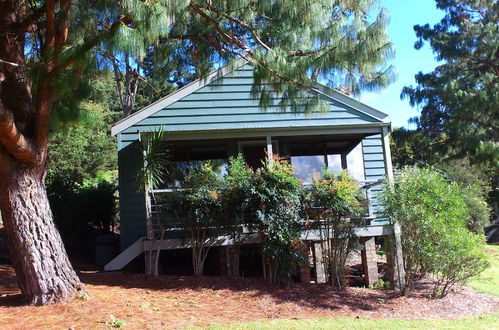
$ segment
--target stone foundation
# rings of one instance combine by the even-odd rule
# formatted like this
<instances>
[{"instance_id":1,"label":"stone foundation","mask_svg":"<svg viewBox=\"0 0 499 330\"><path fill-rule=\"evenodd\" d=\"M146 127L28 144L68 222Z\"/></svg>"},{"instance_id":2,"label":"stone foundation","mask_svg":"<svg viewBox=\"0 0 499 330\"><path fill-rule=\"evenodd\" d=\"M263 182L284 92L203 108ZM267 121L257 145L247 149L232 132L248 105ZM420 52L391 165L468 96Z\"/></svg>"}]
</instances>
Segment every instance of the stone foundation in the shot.
<instances>
[{"instance_id":1,"label":"stone foundation","mask_svg":"<svg viewBox=\"0 0 499 330\"><path fill-rule=\"evenodd\" d=\"M323 254L322 247L320 242L314 242L313 245L314 264L315 270L315 277L316 283L326 283L327 281L326 276L326 272L324 267L323 258Z\"/></svg>"},{"instance_id":2,"label":"stone foundation","mask_svg":"<svg viewBox=\"0 0 499 330\"><path fill-rule=\"evenodd\" d=\"M368 286L376 284L379 280L379 277L376 252L375 239L374 237L366 237L359 240L364 246L361 252L362 264L365 277L364 278L365 284Z\"/></svg>"}]
</instances>

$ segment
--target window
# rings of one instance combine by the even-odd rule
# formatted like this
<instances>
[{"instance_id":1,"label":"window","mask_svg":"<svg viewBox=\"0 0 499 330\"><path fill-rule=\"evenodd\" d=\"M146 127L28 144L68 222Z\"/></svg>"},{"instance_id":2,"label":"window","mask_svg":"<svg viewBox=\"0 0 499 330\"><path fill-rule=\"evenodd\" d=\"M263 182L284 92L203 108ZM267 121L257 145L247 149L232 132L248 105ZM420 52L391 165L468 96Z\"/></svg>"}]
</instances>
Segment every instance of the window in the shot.
<instances>
[{"instance_id":1,"label":"window","mask_svg":"<svg viewBox=\"0 0 499 330\"><path fill-rule=\"evenodd\" d=\"M219 173L222 176L227 173L227 146L212 146L194 147L178 145L170 149L173 163L174 163L168 177L165 181L165 188L177 188L181 187L186 176L192 170L199 169L205 162L209 161L212 165Z\"/></svg>"},{"instance_id":2,"label":"window","mask_svg":"<svg viewBox=\"0 0 499 330\"><path fill-rule=\"evenodd\" d=\"M327 156L327 160L328 168L330 171L338 173L342 171L341 154L328 154Z\"/></svg>"},{"instance_id":3,"label":"window","mask_svg":"<svg viewBox=\"0 0 499 330\"><path fill-rule=\"evenodd\" d=\"M328 142L320 141L311 141L307 143L300 142L296 143L290 143L291 165L292 163L294 175L305 184L311 184L314 178L321 178L322 172L325 168L337 173L343 171L343 166L346 166L348 173L354 178L359 181L364 180L364 169L362 149L362 143L357 144L352 150L352 141L332 141ZM351 150L346 156L346 165L342 161L342 153L346 152L351 149Z\"/></svg>"},{"instance_id":4,"label":"window","mask_svg":"<svg viewBox=\"0 0 499 330\"><path fill-rule=\"evenodd\" d=\"M305 184L311 184L314 178L321 178L322 173L325 168L338 172L342 170L341 163L341 155L334 153L332 148L329 148L328 144L320 141L313 141L315 142L303 143L295 143L290 146L291 156L291 162L295 176Z\"/></svg>"},{"instance_id":5,"label":"window","mask_svg":"<svg viewBox=\"0 0 499 330\"><path fill-rule=\"evenodd\" d=\"M350 176L354 178L358 181L365 181L364 166L364 161L362 147L362 143L359 143L347 156L347 170Z\"/></svg>"},{"instance_id":6,"label":"window","mask_svg":"<svg viewBox=\"0 0 499 330\"><path fill-rule=\"evenodd\" d=\"M323 170L326 166L323 155L313 155L311 156L291 156L291 161L293 169L294 176L300 180L305 184L310 184L314 178L320 178Z\"/></svg>"}]
</instances>

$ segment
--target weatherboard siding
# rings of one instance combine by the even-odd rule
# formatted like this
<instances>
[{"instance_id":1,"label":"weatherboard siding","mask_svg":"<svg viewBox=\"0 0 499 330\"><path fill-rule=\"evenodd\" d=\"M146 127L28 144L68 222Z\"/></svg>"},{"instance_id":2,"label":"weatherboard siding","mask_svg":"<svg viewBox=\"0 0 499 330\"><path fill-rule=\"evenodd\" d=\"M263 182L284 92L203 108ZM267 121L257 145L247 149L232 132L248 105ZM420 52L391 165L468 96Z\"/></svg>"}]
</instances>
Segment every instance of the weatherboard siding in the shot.
<instances>
[{"instance_id":1,"label":"weatherboard siding","mask_svg":"<svg viewBox=\"0 0 499 330\"><path fill-rule=\"evenodd\" d=\"M251 97L251 91L253 83L253 71L251 66L247 65L226 76L218 79L136 123L120 133L120 148L125 147L138 138L138 131L156 131L162 124L167 131L173 134L177 132L191 132L210 130L225 130L280 129L301 129L312 127L356 126L366 124L380 123L380 121L370 116L324 96L319 96L331 104L329 111L322 113L315 111L306 114L304 110L298 111L293 111L288 107L281 108L279 105L280 99L273 99L270 105L265 109L259 106L259 101ZM306 105L306 99L296 99L297 104ZM311 98L317 96L310 94Z\"/></svg>"},{"instance_id":2,"label":"weatherboard siding","mask_svg":"<svg viewBox=\"0 0 499 330\"><path fill-rule=\"evenodd\" d=\"M383 148L382 134L377 134L364 138L362 143L363 145L364 169L366 181L370 181L383 180L387 174ZM376 217L382 217L380 210L379 200L377 196L380 192L382 188L381 184L368 189L369 204L372 210L370 215ZM385 223L387 219L379 218L374 221L374 223Z\"/></svg>"},{"instance_id":3,"label":"weatherboard siding","mask_svg":"<svg viewBox=\"0 0 499 330\"><path fill-rule=\"evenodd\" d=\"M120 196L121 246L123 250L145 234L145 203L143 193L138 191L136 181L137 167L141 160L141 153L134 143L139 139L139 132L155 131L162 125L171 137L182 137L182 140L190 140L190 136L196 135L199 139L224 138L224 133L230 130L233 140L229 145L229 154L234 155L237 151L237 136L262 131L262 137L266 134L280 136L280 131L307 132L314 134L316 128L322 130L322 134L344 134L340 129L351 128L358 129L358 133L366 133L381 132L381 126L386 124L375 118L335 100L321 96L330 103L330 110L324 113L314 112L310 113L294 112L289 108L282 109L278 104L280 99L273 100L273 105L263 109L259 106L259 102L250 96L253 83L253 74L251 66L244 66L234 72L209 84L139 121L118 133ZM366 180L371 181L385 178L386 168L383 150L382 135L376 133L363 139L362 144L363 158ZM375 216L379 216L379 204L377 196L382 187L377 186L369 189L369 200ZM285 155L288 149L285 141L279 138L279 151ZM306 105L306 99L296 100L298 104ZM385 220L374 220L380 224Z\"/></svg>"},{"instance_id":4,"label":"weatherboard siding","mask_svg":"<svg viewBox=\"0 0 499 330\"><path fill-rule=\"evenodd\" d=\"M135 144L130 144L125 148L121 149L118 154L119 174L120 230L121 248L125 249L132 244L139 238L145 235L146 230L145 225L145 202L144 193L139 191L136 179L137 172L138 167L142 159L140 148Z\"/></svg>"}]
</instances>

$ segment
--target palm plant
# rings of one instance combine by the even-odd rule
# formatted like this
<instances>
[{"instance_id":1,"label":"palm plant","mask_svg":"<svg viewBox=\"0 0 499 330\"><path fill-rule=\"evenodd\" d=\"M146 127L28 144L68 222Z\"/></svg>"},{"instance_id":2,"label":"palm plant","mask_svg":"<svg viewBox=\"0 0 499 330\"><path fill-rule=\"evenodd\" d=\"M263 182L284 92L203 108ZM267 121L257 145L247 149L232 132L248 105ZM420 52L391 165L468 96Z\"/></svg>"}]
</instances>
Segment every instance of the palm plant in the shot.
<instances>
[{"instance_id":1,"label":"palm plant","mask_svg":"<svg viewBox=\"0 0 499 330\"><path fill-rule=\"evenodd\" d=\"M154 191L159 188L168 174L171 166L170 155L166 141L166 132L162 126L158 130L147 135L139 144L143 157L143 161L137 173L137 182L141 191L144 191L146 204L146 228L147 238L150 242L149 249L146 253L146 262L145 266L146 274L151 274L158 275L158 267L161 243L164 237L166 229L161 222L159 208ZM155 241L154 226L154 217L156 220L156 224L160 231L159 240ZM153 249L155 242L157 247L155 251Z\"/></svg>"}]
</instances>

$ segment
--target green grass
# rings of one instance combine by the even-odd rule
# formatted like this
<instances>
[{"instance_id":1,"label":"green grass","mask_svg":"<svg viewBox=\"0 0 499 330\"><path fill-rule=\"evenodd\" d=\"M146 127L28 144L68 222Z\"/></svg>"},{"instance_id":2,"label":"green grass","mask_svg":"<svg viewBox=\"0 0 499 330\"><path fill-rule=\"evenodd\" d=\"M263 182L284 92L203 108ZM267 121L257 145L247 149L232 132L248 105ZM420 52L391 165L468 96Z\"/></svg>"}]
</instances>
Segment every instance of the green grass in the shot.
<instances>
[{"instance_id":1,"label":"green grass","mask_svg":"<svg viewBox=\"0 0 499 330\"><path fill-rule=\"evenodd\" d=\"M241 323L221 325L212 325L208 329L370 329L465 329L499 329L499 314L454 320L437 320L433 319L423 320L414 320L414 321L394 319L381 319L377 320L373 319L335 318L306 319L302 320L281 320Z\"/></svg>"},{"instance_id":2,"label":"green grass","mask_svg":"<svg viewBox=\"0 0 499 330\"><path fill-rule=\"evenodd\" d=\"M477 277L473 278L468 282L468 286L478 291L490 294L495 296L499 296L499 245L487 245L486 249L488 253L489 257L490 267Z\"/></svg>"}]
</instances>

